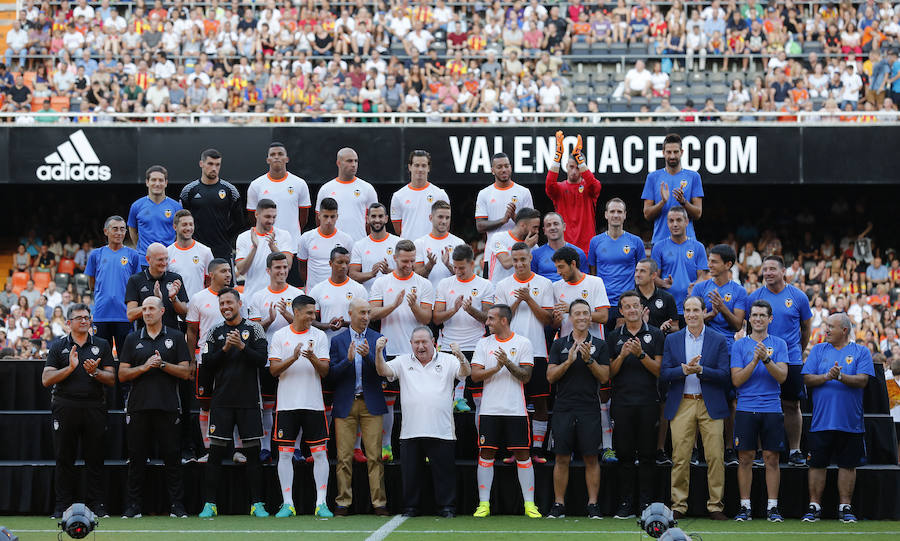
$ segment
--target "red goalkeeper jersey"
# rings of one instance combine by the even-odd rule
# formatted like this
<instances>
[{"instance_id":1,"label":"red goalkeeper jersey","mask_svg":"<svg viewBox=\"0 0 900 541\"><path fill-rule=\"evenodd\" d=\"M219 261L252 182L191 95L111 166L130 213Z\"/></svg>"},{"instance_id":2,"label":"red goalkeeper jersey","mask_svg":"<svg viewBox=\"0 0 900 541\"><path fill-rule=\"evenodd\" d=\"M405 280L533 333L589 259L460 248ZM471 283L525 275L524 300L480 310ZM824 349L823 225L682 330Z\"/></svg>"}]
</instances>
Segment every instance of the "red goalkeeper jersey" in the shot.
<instances>
[{"instance_id":1,"label":"red goalkeeper jersey","mask_svg":"<svg viewBox=\"0 0 900 541\"><path fill-rule=\"evenodd\" d=\"M547 173L545 184L545 192L552 201L557 212L562 216L566 226L564 236L565 240L579 247L587 253L591 239L596 233L595 210L597 200L601 190L601 184L588 169L581 174L581 181L576 184L570 183L565 179L561 182L557 181L559 173L551 171Z\"/></svg>"}]
</instances>

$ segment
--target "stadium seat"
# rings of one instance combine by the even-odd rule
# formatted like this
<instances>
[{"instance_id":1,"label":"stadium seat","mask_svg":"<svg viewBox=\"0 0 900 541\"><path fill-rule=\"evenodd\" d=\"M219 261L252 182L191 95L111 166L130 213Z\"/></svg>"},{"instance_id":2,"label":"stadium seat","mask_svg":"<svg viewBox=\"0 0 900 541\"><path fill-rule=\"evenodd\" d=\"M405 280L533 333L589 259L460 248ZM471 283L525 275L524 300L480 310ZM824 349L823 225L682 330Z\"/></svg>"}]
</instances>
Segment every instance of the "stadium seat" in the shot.
<instances>
[{"instance_id":1,"label":"stadium seat","mask_svg":"<svg viewBox=\"0 0 900 541\"><path fill-rule=\"evenodd\" d=\"M24 290L30 277L27 272L18 271L13 273L12 278L13 291L17 294Z\"/></svg>"},{"instance_id":2,"label":"stadium seat","mask_svg":"<svg viewBox=\"0 0 900 541\"><path fill-rule=\"evenodd\" d=\"M591 49L592 54L596 56L609 56L611 52L610 46L604 42L592 44Z\"/></svg>"},{"instance_id":3,"label":"stadium seat","mask_svg":"<svg viewBox=\"0 0 900 541\"><path fill-rule=\"evenodd\" d=\"M75 289L77 294L82 295L90 289L90 283L89 279L87 275L83 273L78 273L73 276L73 281L75 285Z\"/></svg>"},{"instance_id":4,"label":"stadium seat","mask_svg":"<svg viewBox=\"0 0 900 541\"><path fill-rule=\"evenodd\" d=\"M34 82L36 78L36 72L32 71L26 71L23 75L24 85L29 88L33 90L34 86Z\"/></svg>"},{"instance_id":5,"label":"stadium seat","mask_svg":"<svg viewBox=\"0 0 900 541\"><path fill-rule=\"evenodd\" d=\"M69 258L64 258L60 260L57 270L58 273L63 273L69 275L73 275L75 270L75 263L73 259Z\"/></svg>"},{"instance_id":6,"label":"stadium seat","mask_svg":"<svg viewBox=\"0 0 900 541\"><path fill-rule=\"evenodd\" d=\"M803 43L804 54L805 53L807 54L812 52L821 53L824 51L824 45L819 41L809 41L809 40Z\"/></svg>"},{"instance_id":7,"label":"stadium seat","mask_svg":"<svg viewBox=\"0 0 900 541\"><path fill-rule=\"evenodd\" d=\"M684 71L673 71L670 75L670 80L672 83L677 82L684 82L686 78L686 75Z\"/></svg>"},{"instance_id":8,"label":"stadium seat","mask_svg":"<svg viewBox=\"0 0 900 541\"><path fill-rule=\"evenodd\" d=\"M590 92L590 87L585 83L578 83L573 86L572 90L575 95L588 95Z\"/></svg>"},{"instance_id":9,"label":"stadium seat","mask_svg":"<svg viewBox=\"0 0 900 541\"><path fill-rule=\"evenodd\" d=\"M51 272L43 272L37 271L33 273L33 278L35 289L41 292L45 290L51 281Z\"/></svg>"},{"instance_id":10,"label":"stadium seat","mask_svg":"<svg viewBox=\"0 0 900 541\"><path fill-rule=\"evenodd\" d=\"M54 281L59 291L65 291L69 284L71 280L71 274L58 272L54 277Z\"/></svg>"},{"instance_id":11,"label":"stadium seat","mask_svg":"<svg viewBox=\"0 0 900 541\"><path fill-rule=\"evenodd\" d=\"M43 102L45 98L41 98L35 97L31 99L31 111L34 112L40 110L42 106Z\"/></svg>"},{"instance_id":12,"label":"stadium seat","mask_svg":"<svg viewBox=\"0 0 900 541\"><path fill-rule=\"evenodd\" d=\"M629 46L625 43L618 42L614 42L609 45L611 54L622 55L626 54Z\"/></svg>"},{"instance_id":13,"label":"stadium seat","mask_svg":"<svg viewBox=\"0 0 900 541\"><path fill-rule=\"evenodd\" d=\"M709 73L707 79L710 84L721 83L726 83L726 73L720 71L718 72L713 72Z\"/></svg>"},{"instance_id":14,"label":"stadium seat","mask_svg":"<svg viewBox=\"0 0 900 541\"><path fill-rule=\"evenodd\" d=\"M52 96L50 103L52 109L58 112L67 112L70 104L70 100L68 96Z\"/></svg>"},{"instance_id":15,"label":"stadium seat","mask_svg":"<svg viewBox=\"0 0 900 541\"><path fill-rule=\"evenodd\" d=\"M590 54L591 50L591 46L587 42L577 41L572 44L572 55L582 55L586 56Z\"/></svg>"},{"instance_id":16,"label":"stadium seat","mask_svg":"<svg viewBox=\"0 0 900 541\"><path fill-rule=\"evenodd\" d=\"M574 72L572 79L574 83L588 83L589 79L588 74L584 72Z\"/></svg>"},{"instance_id":17,"label":"stadium seat","mask_svg":"<svg viewBox=\"0 0 900 541\"><path fill-rule=\"evenodd\" d=\"M605 84L597 85L595 83L594 87L593 96L601 96L605 98L611 94L613 90L609 86Z\"/></svg>"},{"instance_id":18,"label":"stadium seat","mask_svg":"<svg viewBox=\"0 0 900 541\"><path fill-rule=\"evenodd\" d=\"M692 84L705 84L707 79L707 73L704 71L694 71L689 74L687 80Z\"/></svg>"},{"instance_id":19,"label":"stadium seat","mask_svg":"<svg viewBox=\"0 0 900 541\"><path fill-rule=\"evenodd\" d=\"M598 71L592 75L592 80L595 86L599 83L604 83L608 82L610 78L610 73L608 72Z\"/></svg>"}]
</instances>

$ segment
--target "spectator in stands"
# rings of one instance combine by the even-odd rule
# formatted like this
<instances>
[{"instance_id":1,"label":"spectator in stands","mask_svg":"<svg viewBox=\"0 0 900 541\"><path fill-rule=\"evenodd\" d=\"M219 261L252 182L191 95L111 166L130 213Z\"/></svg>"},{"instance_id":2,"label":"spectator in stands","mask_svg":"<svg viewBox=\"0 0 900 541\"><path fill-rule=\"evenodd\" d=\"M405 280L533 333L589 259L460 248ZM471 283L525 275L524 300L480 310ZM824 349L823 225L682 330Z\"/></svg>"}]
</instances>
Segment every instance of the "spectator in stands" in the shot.
<instances>
[{"instance_id":1,"label":"spectator in stands","mask_svg":"<svg viewBox=\"0 0 900 541\"><path fill-rule=\"evenodd\" d=\"M634 67L626 73L624 81L624 95L630 103L632 96L642 96L649 99L651 94L651 73L645 69L644 61L637 60Z\"/></svg>"},{"instance_id":2,"label":"spectator in stands","mask_svg":"<svg viewBox=\"0 0 900 541\"><path fill-rule=\"evenodd\" d=\"M857 522L851 504L856 476L856 468L864 463L866 454L863 438L865 430L863 419L863 389L875 374L871 355L866 348L851 341L851 323L847 314L833 314L825 323L825 343L814 345L803 366L803 380L807 387L813 390L813 420L808 437L810 450L809 475L810 506L802 521L815 523L821 516L821 499L824 488L826 469L835 458L839 469L838 490L839 495L838 518L845 523Z\"/></svg>"},{"instance_id":3,"label":"spectator in stands","mask_svg":"<svg viewBox=\"0 0 900 541\"><path fill-rule=\"evenodd\" d=\"M12 280L10 279L5 282L4 288L2 292L0 292L0 305L9 309L16 305L18 300L18 296L13 290Z\"/></svg>"},{"instance_id":4,"label":"spectator in stands","mask_svg":"<svg viewBox=\"0 0 900 541\"><path fill-rule=\"evenodd\" d=\"M33 306L37 301L41 293L35 287L34 280L30 279L26 282L26 288L19 293L19 305L22 306L22 299L27 303L23 308L24 310L28 310L29 306Z\"/></svg>"},{"instance_id":5,"label":"spectator in stands","mask_svg":"<svg viewBox=\"0 0 900 541\"><path fill-rule=\"evenodd\" d=\"M20 243L17 247L16 253L13 254L13 272L22 272L31 273L31 255L27 252L25 244Z\"/></svg>"},{"instance_id":6,"label":"spectator in stands","mask_svg":"<svg viewBox=\"0 0 900 541\"><path fill-rule=\"evenodd\" d=\"M6 40L5 65L12 66L13 57L18 56L18 67L20 71L24 70L26 61L26 57L29 52L28 46L30 41L27 30L23 29L19 21L13 21L11 29L6 32Z\"/></svg>"},{"instance_id":7,"label":"spectator in stands","mask_svg":"<svg viewBox=\"0 0 900 541\"><path fill-rule=\"evenodd\" d=\"M686 54L686 69L691 72L694 68L693 60L695 55L699 55L699 70L704 72L706 65L706 61L708 38L703 33L700 24L695 24L690 28L685 39L684 49Z\"/></svg>"},{"instance_id":8,"label":"spectator in stands","mask_svg":"<svg viewBox=\"0 0 900 541\"><path fill-rule=\"evenodd\" d=\"M29 111L30 107L32 93L31 89L25 85L23 75L19 75L15 77L15 83L5 91L9 97L10 101L9 106L18 109L26 106Z\"/></svg>"}]
</instances>

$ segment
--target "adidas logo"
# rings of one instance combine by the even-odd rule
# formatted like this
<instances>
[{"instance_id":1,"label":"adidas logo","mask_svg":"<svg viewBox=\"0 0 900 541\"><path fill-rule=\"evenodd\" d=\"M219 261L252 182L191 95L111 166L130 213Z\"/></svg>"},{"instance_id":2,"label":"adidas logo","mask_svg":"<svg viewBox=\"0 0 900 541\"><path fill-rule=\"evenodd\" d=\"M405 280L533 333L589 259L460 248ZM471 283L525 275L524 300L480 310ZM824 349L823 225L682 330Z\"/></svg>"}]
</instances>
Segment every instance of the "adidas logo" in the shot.
<instances>
[{"instance_id":1,"label":"adidas logo","mask_svg":"<svg viewBox=\"0 0 900 541\"><path fill-rule=\"evenodd\" d=\"M100 164L100 160L82 130L79 130L69 136L68 140L58 146L56 151L44 158L45 165L37 167L37 178L42 181L110 181L112 172L108 166Z\"/></svg>"}]
</instances>

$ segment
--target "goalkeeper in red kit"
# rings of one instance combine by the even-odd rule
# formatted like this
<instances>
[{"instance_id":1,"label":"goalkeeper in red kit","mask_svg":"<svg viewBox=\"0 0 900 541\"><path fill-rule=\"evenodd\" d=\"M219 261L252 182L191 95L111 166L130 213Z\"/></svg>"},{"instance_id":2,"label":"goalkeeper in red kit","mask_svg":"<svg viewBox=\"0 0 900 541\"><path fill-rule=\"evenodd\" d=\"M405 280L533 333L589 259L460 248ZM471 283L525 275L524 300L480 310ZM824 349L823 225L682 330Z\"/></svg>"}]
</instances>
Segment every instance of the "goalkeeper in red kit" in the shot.
<instances>
[{"instance_id":1,"label":"goalkeeper in red kit","mask_svg":"<svg viewBox=\"0 0 900 541\"><path fill-rule=\"evenodd\" d=\"M545 184L546 193L553 203L556 211L562 216L566 226L564 240L577 246L587 253L591 239L596 233L595 206L601 190L601 184L586 166L582 148L582 136L578 136L576 145L566 164L566 178L558 182L563 152L563 131L556 131L556 151L554 161L547 174Z\"/></svg>"}]
</instances>

